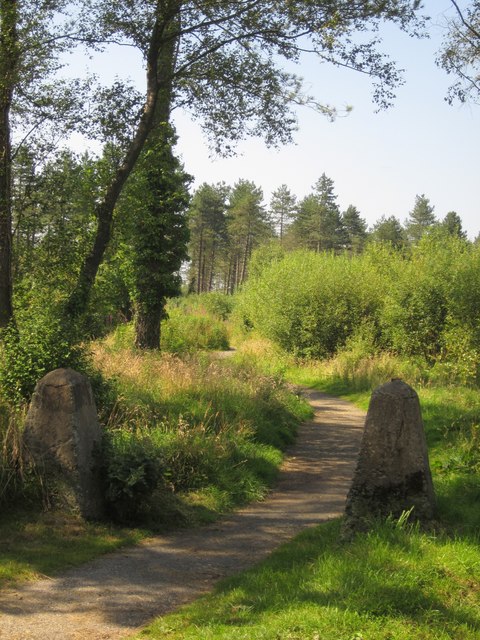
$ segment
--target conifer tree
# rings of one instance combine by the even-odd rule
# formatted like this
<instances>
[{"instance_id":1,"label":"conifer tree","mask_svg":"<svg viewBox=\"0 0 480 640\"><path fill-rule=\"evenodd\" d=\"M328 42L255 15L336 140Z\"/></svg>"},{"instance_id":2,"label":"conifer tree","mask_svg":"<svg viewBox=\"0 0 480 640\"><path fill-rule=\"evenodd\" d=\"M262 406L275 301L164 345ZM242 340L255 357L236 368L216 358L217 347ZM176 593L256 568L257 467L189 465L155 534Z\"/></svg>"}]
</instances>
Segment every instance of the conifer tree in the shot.
<instances>
[{"instance_id":1,"label":"conifer tree","mask_svg":"<svg viewBox=\"0 0 480 640\"><path fill-rule=\"evenodd\" d=\"M227 216L228 244L228 252L229 256L228 269L226 276L226 291L231 293L246 280L247 273L247 266L253 249L265 240L273 235L273 229L262 203L263 199L263 191L252 182L245 180L239 180L234 186L231 193Z\"/></svg>"},{"instance_id":2,"label":"conifer tree","mask_svg":"<svg viewBox=\"0 0 480 640\"><path fill-rule=\"evenodd\" d=\"M430 201L424 194L416 196L414 207L410 213L406 223L406 230L408 239L414 243L418 242L427 229L434 226L437 221L434 212L434 206L430 205Z\"/></svg>"},{"instance_id":3,"label":"conifer tree","mask_svg":"<svg viewBox=\"0 0 480 640\"><path fill-rule=\"evenodd\" d=\"M283 243L283 239L286 229L294 217L296 210L296 196L292 194L287 185L283 184L272 193L272 197L270 203L270 215L273 222L281 244Z\"/></svg>"},{"instance_id":4,"label":"conifer tree","mask_svg":"<svg viewBox=\"0 0 480 640\"><path fill-rule=\"evenodd\" d=\"M297 216L292 227L292 232L298 245L315 250L316 252L328 250L338 251L345 247L347 239L339 208L336 201L337 197L334 192L334 181L323 174L314 186L314 192L305 197L299 204Z\"/></svg>"},{"instance_id":5,"label":"conifer tree","mask_svg":"<svg viewBox=\"0 0 480 640\"><path fill-rule=\"evenodd\" d=\"M389 244L394 248L399 249L406 245L406 233L399 220L394 216L387 217L383 215L374 225L370 235L370 239L375 242L379 242Z\"/></svg>"},{"instance_id":6,"label":"conifer tree","mask_svg":"<svg viewBox=\"0 0 480 640\"><path fill-rule=\"evenodd\" d=\"M351 204L342 215L342 220L346 235L347 240L346 244L346 248L350 251L357 253L361 252L367 237L367 225L365 220L361 218L358 209Z\"/></svg>"},{"instance_id":7,"label":"conifer tree","mask_svg":"<svg viewBox=\"0 0 480 640\"><path fill-rule=\"evenodd\" d=\"M198 293L211 291L216 283L227 240L226 217L226 201L229 190L224 184L211 185L204 183L197 190L193 196L188 214L190 234L189 253L191 260L189 272L189 291Z\"/></svg>"}]
</instances>

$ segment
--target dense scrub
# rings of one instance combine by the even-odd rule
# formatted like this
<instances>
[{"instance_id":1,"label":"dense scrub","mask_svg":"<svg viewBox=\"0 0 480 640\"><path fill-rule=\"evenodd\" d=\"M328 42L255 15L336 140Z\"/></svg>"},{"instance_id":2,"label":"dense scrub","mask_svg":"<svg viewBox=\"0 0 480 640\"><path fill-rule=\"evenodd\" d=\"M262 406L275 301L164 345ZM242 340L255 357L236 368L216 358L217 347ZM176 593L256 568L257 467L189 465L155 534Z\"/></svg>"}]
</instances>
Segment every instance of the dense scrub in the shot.
<instances>
[{"instance_id":1,"label":"dense scrub","mask_svg":"<svg viewBox=\"0 0 480 640\"><path fill-rule=\"evenodd\" d=\"M256 263L263 267L257 268L239 296L236 317L246 328L253 327L287 351L301 357L329 357L346 347L361 343L371 354L382 351L400 355L424 363L425 368L434 369L435 376L472 385L478 381L478 356L480 348L480 247L437 231L423 237L418 244L401 253L383 245L371 244L362 255L335 254L299 251L273 256L263 262L257 257Z\"/></svg>"}]
</instances>

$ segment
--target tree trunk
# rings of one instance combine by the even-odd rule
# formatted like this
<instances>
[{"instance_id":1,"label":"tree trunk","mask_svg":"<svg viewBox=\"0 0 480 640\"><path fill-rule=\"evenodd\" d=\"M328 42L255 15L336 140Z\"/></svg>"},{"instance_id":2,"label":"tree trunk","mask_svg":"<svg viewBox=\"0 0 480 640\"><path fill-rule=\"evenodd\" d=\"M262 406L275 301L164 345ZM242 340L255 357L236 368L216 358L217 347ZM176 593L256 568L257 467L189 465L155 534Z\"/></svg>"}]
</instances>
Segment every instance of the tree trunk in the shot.
<instances>
[{"instance_id":1,"label":"tree trunk","mask_svg":"<svg viewBox=\"0 0 480 640\"><path fill-rule=\"evenodd\" d=\"M215 268L216 243L215 239L213 239L211 254L210 259L210 271L209 276L208 291L211 292L213 288L213 283Z\"/></svg>"},{"instance_id":2,"label":"tree trunk","mask_svg":"<svg viewBox=\"0 0 480 640\"><path fill-rule=\"evenodd\" d=\"M175 42L165 31L165 27L162 21L162 7L163 3L159 2L158 15L151 34L147 59L147 97L143 112L135 134L125 155L124 160L118 169L103 199L96 208L97 224L97 231L93 246L82 265L76 285L67 302L65 310L66 317L73 320L81 316L85 309L99 268L111 237L113 215L116 204L126 181L131 173L138 159L150 132L155 124L155 116L159 95L165 87L169 88L172 82L168 66L166 74L163 65L166 51L172 58Z\"/></svg>"},{"instance_id":3,"label":"tree trunk","mask_svg":"<svg viewBox=\"0 0 480 640\"><path fill-rule=\"evenodd\" d=\"M11 165L12 161L11 152L10 113L18 56L17 26L18 12L16 0L0 0L0 327L4 327L13 319L12 294L12 236Z\"/></svg>"},{"instance_id":4,"label":"tree trunk","mask_svg":"<svg viewBox=\"0 0 480 640\"><path fill-rule=\"evenodd\" d=\"M160 349L160 329L161 321L164 316L165 298L156 291L154 299L151 299L152 293L151 282L145 282L144 277L137 278L136 284L138 299L135 314L135 347L142 349ZM177 43L175 39L167 39L159 51L158 58L158 67L162 72L163 80L158 89L154 113L149 137L146 141L146 149L148 150L150 141L154 147L160 139L162 144L170 144L167 138L164 139L170 120L176 50ZM160 265L154 260L148 268L149 280L155 279L159 274ZM149 176L147 180L147 190L155 190L156 175L153 179Z\"/></svg>"},{"instance_id":5,"label":"tree trunk","mask_svg":"<svg viewBox=\"0 0 480 640\"><path fill-rule=\"evenodd\" d=\"M146 308L139 304L135 310L134 331L135 329L135 346L140 349L158 349L160 344L160 328L163 309L163 304L157 308Z\"/></svg>"}]
</instances>

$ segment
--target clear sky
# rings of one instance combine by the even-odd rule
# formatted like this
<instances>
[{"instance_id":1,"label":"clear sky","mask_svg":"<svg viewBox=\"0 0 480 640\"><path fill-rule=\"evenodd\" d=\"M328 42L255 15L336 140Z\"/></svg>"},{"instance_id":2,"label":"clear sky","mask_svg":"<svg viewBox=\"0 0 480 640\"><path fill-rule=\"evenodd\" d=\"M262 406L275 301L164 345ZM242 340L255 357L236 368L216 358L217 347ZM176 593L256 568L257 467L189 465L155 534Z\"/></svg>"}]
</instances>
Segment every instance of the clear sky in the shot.
<instances>
[{"instance_id":1,"label":"clear sky","mask_svg":"<svg viewBox=\"0 0 480 640\"><path fill-rule=\"evenodd\" d=\"M305 80L307 88L322 102L341 107L352 104L353 112L333 122L307 108L298 110L298 129L294 144L277 150L267 149L261 140L251 140L238 146L238 157L225 159L211 157L200 129L185 114L177 113L175 118L179 140L177 148L187 171L195 177L195 185L223 181L232 185L240 178L252 180L263 189L267 205L273 190L284 183L300 198L307 194L322 173L333 179L341 210L353 203L370 226L382 216L396 215L403 223L411 210L417 194L425 194L435 208L435 213L440 220L453 209L461 216L464 227L472 240L480 231L480 105L448 105L444 99L451 80L434 62L445 30L445 18L454 14L450 0L425 0L425 13L431 16L430 40L412 39L391 26L384 31L384 50L405 69L405 84L398 89L395 105L387 111L376 113L369 78L356 72L320 65L313 56L303 60L297 71ZM125 64L123 69L142 84L143 72L134 65Z\"/></svg>"},{"instance_id":2,"label":"clear sky","mask_svg":"<svg viewBox=\"0 0 480 640\"><path fill-rule=\"evenodd\" d=\"M179 138L178 148L187 169L195 178L195 184L224 181L231 185L240 178L252 180L263 189L267 205L272 191L284 183L299 197L306 195L323 172L334 181L339 204L342 210L354 203L370 226L382 216L396 216L403 222L413 207L416 194L425 194L435 208L435 213L441 220L448 211L457 211L472 240L480 231L480 105L450 106L444 100L451 79L434 62L445 28L445 16L452 15L450 0L428 0L425 4L426 12L433 17L429 40L412 39L395 28L385 30L385 48L405 71L405 84L398 89L395 105L386 112L376 113L369 78L355 72L321 65L313 58L304 60L298 72L320 101L342 107L352 104L353 112L331 123L324 117L304 107L298 111L299 129L295 137L295 144L278 150L267 149L259 139L240 144L238 157L225 159L211 157L200 129L185 116L177 113L176 121Z\"/></svg>"}]
</instances>

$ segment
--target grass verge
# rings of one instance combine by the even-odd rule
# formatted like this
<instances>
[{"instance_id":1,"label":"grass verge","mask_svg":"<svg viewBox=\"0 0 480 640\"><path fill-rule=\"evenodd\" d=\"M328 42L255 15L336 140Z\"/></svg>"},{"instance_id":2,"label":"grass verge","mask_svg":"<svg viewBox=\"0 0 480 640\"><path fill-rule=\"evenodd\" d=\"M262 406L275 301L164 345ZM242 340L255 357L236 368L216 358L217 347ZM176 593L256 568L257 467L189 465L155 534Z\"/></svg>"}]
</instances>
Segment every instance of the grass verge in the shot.
<instances>
[{"instance_id":1,"label":"grass verge","mask_svg":"<svg viewBox=\"0 0 480 640\"><path fill-rule=\"evenodd\" d=\"M146 536L146 532L139 529L124 529L104 524L86 523L81 517L57 512L21 511L17 510L6 517L0 524L0 588L23 581L32 580L52 574L59 570L83 564L97 556L137 542Z\"/></svg>"},{"instance_id":2,"label":"grass verge","mask_svg":"<svg viewBox=\"0 0 480 640\"><path fill-rule=\"evenodd\" d=\"M331 522L305 532L278 550L266 561L247 572L221 583L213 594L171 615L161 618L142 632L137 638L184 640L407 640L472 640L480 636L480 513L478 507L480 496L480 400L477 389L424 385L426 377L417 364L401 362L387 355L351 363L355 354L326 363L298 364L267 342L257 339L240 346L239 358L270 372L281 372L291 381L341 395L366 409L371 389L395 375L405 378L419 390L429 447L430 459L438 501L438 523L428 532L404 522L379 522L370 533L357 536L352 542L340 542L340 521Z\"/></svg>"},{"instance_id":3,"label":"grass verge","mask_svg":"<svg viewBox=\"0 0 480 640\"><path fill-rule=\"evenodd\" d=\"M334 521L304 532L272 554L268 559L254 568L220 584L214 593L173 614L159 619L143 631L137 638L180 640L411 640L473 640L480 633L479 600L480 580L479 571L480 553L476 539L453 540L448 537L423 534L413 527L392 522L380 523L371 533L359 536L350 544L339 542L340 522Z\"/></svg>"},{"instance_id":4,"label":"grass verge","mask_svg":"<svg viewBox=\"0 0 480 640\"><path fill-rule=\"evenodd\" d=\"M105 474L110 517L121 526L88 524L80 518L53 511L44 513L32 507L20 512L9 504L5 493L0 524L0 585L30 579L81 563L103 553L137 541L153 532L211 521L240 504L264 497L276 477L285 446L293 441L297 424L308 417L312 411L305 402L287 390L277 377L267 376L228 361L218 361L207 355L177 357L170 354L140 353L111 344L107 341L95 345L95 361L104 374L115 381L118 398L105 427ZM21 427L17 425L15 432L19 437ZM13 427L8 432L11 441Z\"/></svg>"}]
</instances>

